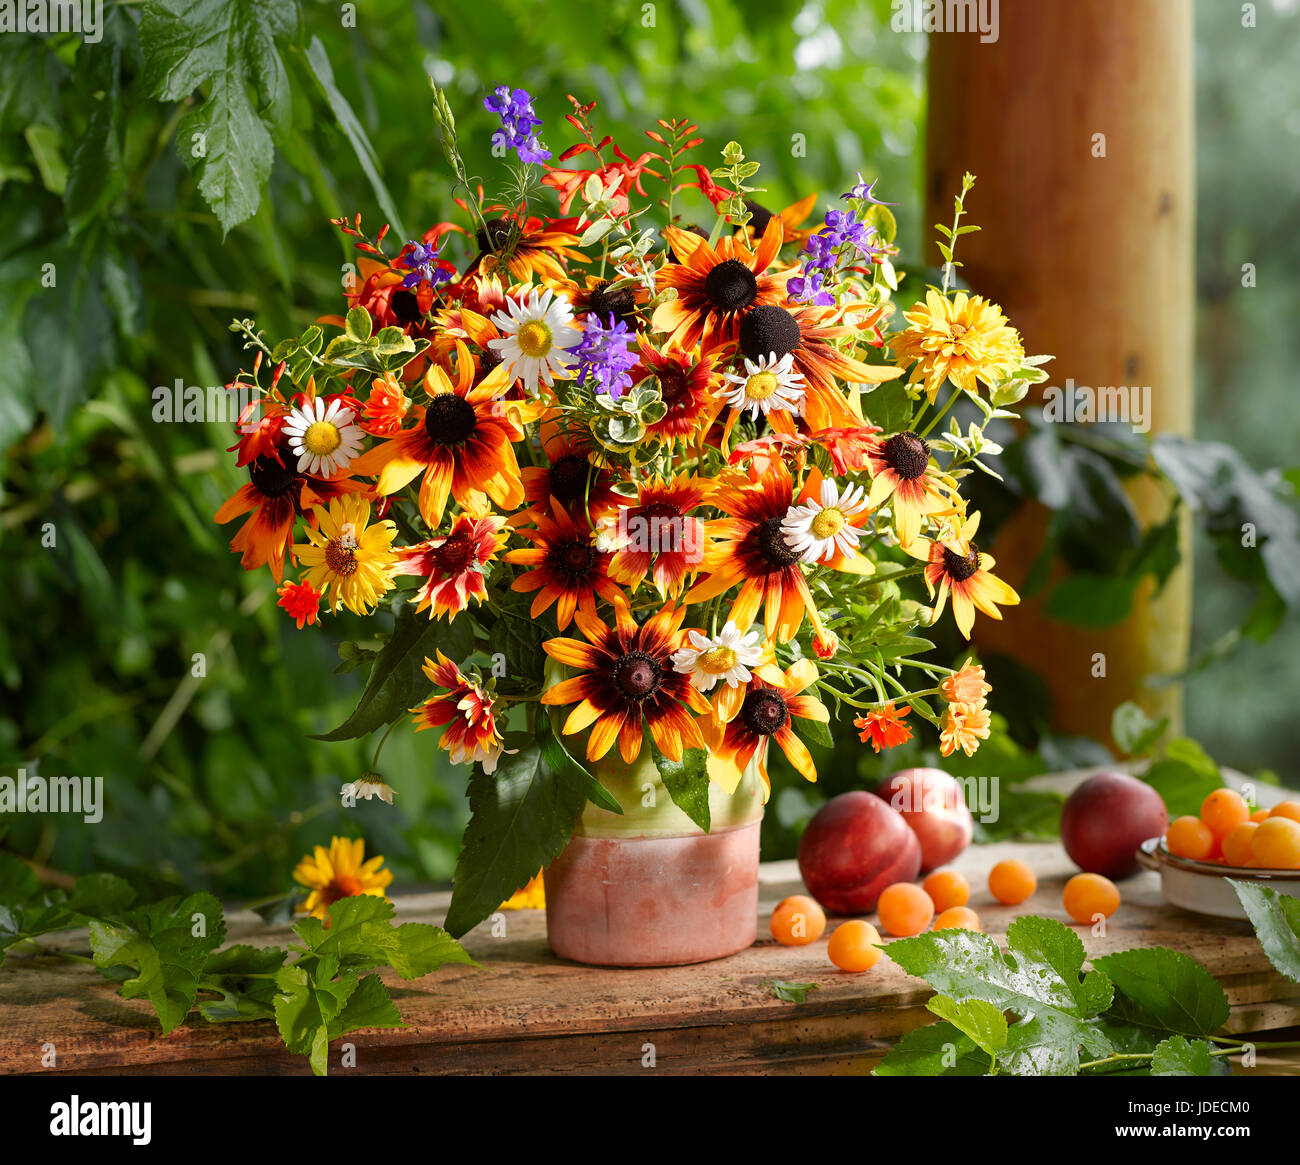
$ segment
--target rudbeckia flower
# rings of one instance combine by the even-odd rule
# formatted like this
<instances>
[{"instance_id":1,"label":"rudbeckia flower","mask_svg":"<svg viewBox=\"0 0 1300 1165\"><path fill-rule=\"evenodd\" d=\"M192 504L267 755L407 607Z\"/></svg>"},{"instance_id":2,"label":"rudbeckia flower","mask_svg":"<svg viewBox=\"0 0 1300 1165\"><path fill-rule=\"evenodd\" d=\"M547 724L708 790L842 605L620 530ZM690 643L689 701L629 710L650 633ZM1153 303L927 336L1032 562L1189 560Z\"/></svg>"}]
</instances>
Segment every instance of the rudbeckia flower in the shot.
<instances>
[{"instance_id":1,"label":"rudbeckia flower","mask_svg":"<svg viewBox=\"0 0 1300 1165\"><path fill-rule=\"evenodd\" d=\"M505 519L494 514L479 517L463 514L455 518L448 534L398 549L393 575L417 575L425 579L413 597L417 611L429 609L430 618L452 617L469 607L471 599L480 603L487 593L483 570L503 547L508 536Z\"/></svg>"},{"instance_id":2,"label":"rudbeckia flower","mask_svg":"<svg viewBox=\"0 0 1300 1165\"><path fill-rule=\"evenodd\" d=\"M929 445L914 432L905 431L888 437L876 435L865 438L866 468L873 480L868 502L872 509L878 508L890 499L899 542L906 550L917 537L926 516L954 513L958 485L931 461Z\"/></svg>"},{"instance_id":3,"label":"rudbeckia flower","mask_svg":"<svg viewBox=\"0 0 1300 1165\"><path fill-rule=\"evenodd\" d=\"M931 405L945 379L971 395L977 393L979 381L991 389L1003 381L1025 358L1019 334L1008 324L1000 307L980 297L961 292L951 299L931 287L924 301L905 314L909 327L890 338L890 346L901 367L915 361L908 383L921 382Z\"/></svg>"},{"instance_id":4,"label":"rudbeckia flower","mask_svg":"<svg viewBox=\"0 0 1300 1165\"><path fill-rule=\"evenodd\" d=\"M590 728L586 750L587 760L599 761L617 741L622 759L630 765L640 753L644 724L663 755L680 762L684 749L703 746L699 725L687 709L706 713L709 704L685 676L674 669L672 655L681 642L680 628L686 609L666 606L639 627L621 594L614 600L615 626L611 628L593 614L579 609L576 622L588 642L561 637L543 643L543 650L554 659L582 673L560 682L542 695L543 705L574 705L561 730L570 735Z\"/></svg>"},{"instance_id":5,"label":"rudbeckia flower","mask_svg":"<svg viewBox=\"0 0 1300 1165\"><path fill-rule=\"evenodd\" d=\"M392 882L392 871L381 869L384 859L381 854L365 860L365 842L361 839L350 839L334 836L327 851L322 845L315 846L312 854L303 858L293 872L294 880L312 891L297 910L328 921L328 907L343 898L364 895L385 898L384 890Z\"/></svg>"},{"instance_id":6,"label":"rudbeckia flower","mask_svg":"<svg viewBox=\"0 0 1300 1165\"><path fill-rule=\"evenodd\" d=\"M815 207L818 195L814 192L775 213L752 198L745 201L751 216L749 222L742 229L747 242L761 238L773 217L780 218L783 228L783 243L790 244L802 242L818 228L801 228Z\"/></svg>"},{"instance_id":7,"label":"rudbeckia flower","mask_svg":"<svg viewBox=\"0 0 1300 1165\"><path fill-rule=\"evenodd\" d=\"M520 226L512 216L501 216L489 220L474 233L480 253L471 268L484 273L500 273L503 269L521 283L535 276L561 284L568 279L561 259L585 263L590 261L589 257L574 248L580 237L572 231L577 224L576 218L543 221L535 217L527 217ZM512 237L516 240L503 264L500 256L510 244Z\"/></svg>"},{"instance_id":8,"label":"rudbeckia flower","mask_svg":"<svg viewBox=\"0 0 1300 1165\"><path fill-rule=\"evenodd\" d=\"M728 793L734 792L747 766L757 755L759 774L764 786L764 802L770 794L770 781L767 771L767 747L769 739L774 739L795 769L809 781L816 781L816 770L810 752L793 730L792 717L829 723L829 710L815 697L801 694L818 680L818 672L812 660L801 659L784 672L773 663L763 664L756 670L732 719L724 724L710 719L706 732L709 777L720 783Z\"/></svg>"},{"instance_id":9,"label":"rudbeckia flower","mask_svg":"<svg viewBox=\"0 0 1300 1165\"><path fill-rule=\"evenodd\" d=\"M980 551L971 540L978 528L979 516L976 512L957 531L950 528L933 540L919 537L907 552L926 562L924 576L931 598L937 597L933 619L938 620L950 593L955 621L963 635L969 640L976 609L995 619L1002 619L998 606L1018 605L1020 599L1014 589L990 572L995 564L993 557Z\"/></svg>"},{"instance_id":10,"label":"rudbeckia flower","mask_svg":"<svg viewBox=\"0 0 1300 1165\"><path fill-rule=\"evenodd\" d=\"M557 627L563 631L574 618L575 611L580 611L590 618L595 618L595 603L597 595L611 601L622 593L608 575L610 555L601 551L594 545L592 527L574 518L558 501L551 500L551 517L538 515L536 529L523 529L518 532L534 543L533 547L508 551L503 560L530 569L518 575L511 584L511 590L525 593L537 591L529 612L534 620L555 603Z\"/></svg>"},{"instance_id":11,"label":"rudbeckia flower","mask_svg":"<svg viewBox=\"0 0 1300 1165\"><path fill-rule=\"evenodd\" d=\"M468 508L476 506L475 494L486 493L500 509L513 510L524 498L513 443L524 435L508 409L495 400L490 383L473 384L474 364L466 349L456 364L457 380L454 384L440 365L430 364L423 381L430 402L426 406L414 405L411 410L417 424L369 450L349 467L358 475L377 475L376 492L381 496L395 493L423 473L418 502L421 515L431 529L439 528L449 495Z\"/></svg>"},{"instance_id":12,"label":"rudbeckia flower","mask_svg":"<svg viewBox=\"0 0 1300 1165\"><path fill-rule=\"evenodd\" d=\"M593 521L624 503L626 499L612 488L614 480L608 469L592 463L590 443L578 433L564 431L552 417L542 421L540 436L547 462L546 466L526 466L521 470L526 510L512 518L512 525L521 525L548 514L552 498L572 514L589 514Z\"/></svg>"},{"instance_id":13,"label":"rudbeckia flower","mask_svg":"<svg viewBox=\"0 0 1300 1165\"><path fill-rule=\"evenodd\" d=\"M778 304L785 296L785 283L794 271L770 272L784 238L781 220L773 217L756 248L751 251L739 237L723 237L713 249L706 239L672 226L665 227L664 236L679 262L664 264L657 276L659 290L674 289L678 296L659 304L651 323L655 330L669 333L667 347L689 349L699 345L706 351L736 340L742 317L756 306Z\"/></svg>"},{"instance_id":14,"label":"rudbeckia flower","mask_svg":"<svg viewBox=\"0 0 1300 1165\"><path fill-rule=\"evenodd\" d=\"M860 730L859 738L864 743L870 743L877 754L882 748L890 749L909 740L913 737L910 728L901 721L912 711L907 705L898 710L892 701L853 720L853 725Z\"/></svg>"},{"instance_id":15,"label":"rudbeckia flower","mask_svg":"<svg viewBox=\"0 0 1300 1165\"><path fill-rule=\"evenodd\" d=\"M528 392L536 396L540 380L550 387L556 376L569 377L575 361L567 350L577 345L582 334L573 327L573 312L569 304L550 289L535 289L521 300L507 299L506 310L497 312L490 321L501 331L501 339L489 340L489 346L501 359L508 380L522 379Z\"/></svg>"},{"instance_id":16,"label":"rudbeckia flower","mask_svg":"<svg viewBox=\"0 0 1300 1165\"><path fill-rule=\"evenodd\" d=\"M317 507L314 514L320 529L307 531L309 543L294 545L294 554L306 569L305 580L324 595L331 595L330 608L336 612L340 604L357 614L367 615L382 595L393 587L392 576L396 558L392 546L397 530L391 519L369 525L370 502L354 493L331 502L328 508Z\"/></svg>"},{"instance_id":17,"label":"rudbeckia flower","mask_svg":"<svg viewBox=\"0 0 1300 1165\"><path fill-rule=\"evenodd\" d=\"M768 637L785 644L794 637L807 611L819 632L822 626L796 551L788 542L782 528L793 501L793 483L788 469L780 462L772 462L761 475L751 468L748 478L740 477L740 484L719 486L710 502L727 516L708 521L709 532L714 540L701 565L702 578L686 593L685 603L700 603L724 593L736 585L741 586L728 617L743 631L748 629L762 608Z\"/></svg>"},{"instance_id":18,"label":"rudbeckia flower","mask_svg":"<svg viewBox=\"0 0 1300 1165\"><path fill-rule=\"evenodd\" d=\"M545 909L545 895L543 875L540 871L507 900L500 905L499 910Z\"/></svg>"},{"instance_id":19,"label":"rudbeckia flower","mask_svg":"<svg viewBox=\"0 0 1300 1165\"><path fill-rule=\"evenodd\" d=\"M416 731L447 725L439 743L455 764L481 763L486 774L493 774L504 751L502 739L496 729L492 698L482 688L463 675L456 664L439 651L437 664L426 657L423 667L424 674L442 694L435 694L411 710Z\"/></svg>"},{"instance_id":20,"label":"rudbeckia flower","mask_svg":"<svg viewBox=\"0 0 1300 1165\"><path fill-rule=\"evenodd\" d=\"M611 578L634 589L649 574L661 595L678 595L686 581L698 571L708 545L706 523L690 514L706 502L713 489L713 481L682 473L671 479L652 477L639 481L636 499L626 499L616 512L600 519L599 529L609 532L612 544L616 547L609 569Z\"/></svg>"}]
</instances>

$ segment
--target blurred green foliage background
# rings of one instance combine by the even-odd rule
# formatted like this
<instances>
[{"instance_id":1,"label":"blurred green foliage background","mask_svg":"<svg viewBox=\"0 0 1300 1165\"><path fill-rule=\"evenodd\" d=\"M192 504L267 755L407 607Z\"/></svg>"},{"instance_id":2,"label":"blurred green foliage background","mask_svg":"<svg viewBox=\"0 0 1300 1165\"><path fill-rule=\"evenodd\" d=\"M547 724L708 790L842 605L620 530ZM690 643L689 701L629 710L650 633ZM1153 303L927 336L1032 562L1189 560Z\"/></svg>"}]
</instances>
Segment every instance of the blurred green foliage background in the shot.
<instances>
[{"instance_id":1,"label":"blurred green foliage background","mask_svg":"<svg viewBox=\"0 0 1300 1165\"><path fill-rule=\"evenodd\" d=\"M327 744L307 739L344 718L361 680L334 676L337 640L372 634L360 619L300 634L276 607L269 573L244 574L210 515L245 479L223 451L234 439L226 426L152 421L154 386L221 386L245 359L226 327L233 316L253 316L272 338L293 333L342 304L342 282L356 253L327 219L360 211L371 228L397 218L404 238L458 214L431 118L427 73L449 92L472 170L493 176L484 90L505 82L530 90L556 155L569 144L566 93L599 102L596 123L636 157L657 117L690 116L707 137L695 160L709 165L732 137L762 164L763 202L778 208L813 190L834 198L862 171L897 208L905 259L919 255L925 38L890 31L888 0L695 0L456 4L378 0L352 5L211 0L197 9L249 63L245 95L226 93L223 124L196 122L220 81L204 78L168 98L157 46L179 0L110 5L101 44L69 35L0 37L0 395L5 603L0 625L0 771L104 777L108 808L101 825L12 815L2 845L57 871L113 870L160 890L178 885L255 898L286 889L295 858L332 832L362 833L406 881L449 878L465 819L464 772L450 770L431 740L398 730L385 747L383 771L400 792L395 806L338 807L337 788L366 768L368 743ZM1202 418L1258 465L1288 461L1296 444L1297 413L1287 399L1297 343L1294 283L1264 282L1248 292L1226 277L1248 256L1295 271L1294 186L1288 168L1300 130L1297 74L1283 49L1288 36L1224 37L1234 6L1198 3ZM1249 645L1189 685L1191 720L1212 754L1243 769L1268 766L1295 777L1289 725L1299 635L1292 624L1265 646ZM1198 588L1196 634L1202 648L1237 619L1242 597L1217 577ZM1272 17L1295 37L1300 15L1279 2ZM1052 762L993 752L989 762L1040 768ZM777 818L795 820L809 802L800 790ZM208 131L208 159L191 154L195 127ZM853 768L831 773L828 789L861 780ZM258 194L260 162L272 154L265 192ZM771 845L789 844L774 819Z\"/></svg>"}]
</instances>

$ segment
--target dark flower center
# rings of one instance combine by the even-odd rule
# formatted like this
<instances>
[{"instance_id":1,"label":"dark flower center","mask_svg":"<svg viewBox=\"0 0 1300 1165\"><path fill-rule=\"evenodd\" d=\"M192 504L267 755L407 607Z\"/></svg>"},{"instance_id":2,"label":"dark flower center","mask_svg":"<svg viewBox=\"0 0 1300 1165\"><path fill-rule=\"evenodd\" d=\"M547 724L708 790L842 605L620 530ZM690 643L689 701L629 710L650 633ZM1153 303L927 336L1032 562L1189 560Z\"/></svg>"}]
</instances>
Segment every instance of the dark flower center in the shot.
<instances>
[{"instance_id":1,"label":"dark flower center","mask_svg":"<svg viewBox=\"0 0 1300 1165\"><path fill-rule=\"evenodd\" d=\"M670 412L683 408L689 403L688 378L686 373L677 363L672 363L658 370L656 374L659 382L661 399Z\"/></svg>"},{"instance_id":2,"label":"dark flower center","mask_svg":"<svg viewBox=\"0 0 1300 1165\"><path fill-rule=\"evenodd\" d=\"M590 463L583 457L577 454L566 454L553 464L550 471L550 494L562 502L570 503L585 496L590 470Z\"/></svg>"},{"instance_id":3,"label":"dark flower center","mask_svg":"<svg viewBox=\"0 0 1300 1165\"><path fill-rule=\"evenodd\" d=\"M705 279L704 286L705 294L714 307L724 312L736 312L749 307L757 297L758 287L754 273L744 264L734 259L729 259L712 267Z\"/></svg>"},{"instance_id":4,"label":"dark flower center","mask_svg":"<svg viewBox=\"0 0 1300 1165\"><path fill-rule=\"evenodd\" d=\"M774 353L778 360L797 348L801 340L801 333L798 322L790 312L778 305L764 305L755 308L742 319L739 331L739 342L742 354L753 362Z\"/></svg>"},{"instance_id":5,"label":"dark flower center","mask_svg":"<svg viewBox=\"0 0 1300 1165\"><path fill-rule=\"evenodd\" d=\"M945 547L943 551L943 569L952 581L961 582L968 580L979 570L979 553L976 545L972 544L964 557Z\"/></svg>"},{"instance_id":6,"label":"dark flower center","mask_svg":"<svg viewBox=\"0 0 1300 1165\"><path fill-rule=\"evenodd\" d=\"M924 476L929 463L930 449L927 443L911 431L904 431L890 438L883 444L882 455L888 467L905 480L917 480Z\"/></svg>"},{"instance_id":7,"label":"dark flower center","mask_svg":"<svg viewBox=\"0 0 1300 1165\"><path fill-rule=\"evenodd\" d=\"M435 395L428 405L424 420L427 435L435 444L449 446L463 443L471 436L478 424L478 419L473 405L463 398L453 393L446 392Z\"/></svg>"},{"instance_id":8,"label":"dark flower center","mask_svg":"<svg viewBox=\"0 0 1300 1165\"><path fill-rule=\"evenodd\" d=\"M755 234L762 236L775 213L753 199L746 199L745 204L751 215L749 226Z\"/></svg>"},{"instance_id":9,"label":"dark flower center","mask_svg":"<svg viewBox=\"0 0 1300 1165\"><path fill-rule=\"evenodd\" d=\"M750 692L746 695L741 711L742 720L753 732L763 735L771 735L781 730L788 723L789 715L787 703L780 693L771 689L759 689Z\"/></svg>"},{"instance_id":10,"label":"dark flower center","mask_svg":"<svg viewBox=\"0 0 1300 1165\"><path fill-rule=\"evenodd\" d=\"M595 317L603 323L607 322L611 314L630 328L635 327L635 302L632 290L628 287L623 287L610 291L608 281L602 281L589 293L587 314Z\"/></svg>"},{"instance_id":11,"label":"dark flower center","mask_svg":"<svg viewBox=\"0 0 1300 1165\"><path fill-rule=\"evenodd\" d=\"M410 325L423 321L424 315L420 308L417 296L410 290L404 288L395 292L390 298L390 306L394 316L404 325Z\"/></svg>"},{"instance_id":12,"label":"dark flower center","mask_svg":"<svg viewBox=\"0 0 1300 1165\"><path fill-rule=\"evenodd\" d=\"M355 549L355 539L349 543L337 538L329 541L326 546L324 554L325 563L331 572L342 577L348 577L355 573L358 567Z\"/></svg>"},{"instance_id":13,"label":"dark flower center","mask_svg":"<svg viewBox=\"0 0 1300 1165\"><path fill-rule=\"evenodd\" d=\"M287 457L284 465L275 460L274 456L267 454L257 458L249 464L248 468L251 482L258 491L266 496L275 498L281 496L290 490L298 478L292 459Z\"/></svg>"},{"instance_id":14,"label":"dark flower center","mask_svg":"<svg viewBox=\"0 0 1300 1165\"><path fill-rule=\"evenodd\" d=\"M484 379L498 366L502 363L502 356L493 348L487 348L482 351L479 360L479 380L475 383L479 383Z\"/></svg>"},{"instance_id":15,"label":"dark flower center","mask_svg":"<svg viewBox=\"0 0 1300 1165\"><path fill-rule=\"evenodd\" d=\"M499 251L509 243L514 230L514 225L511 219L499 217L487 221L484 227L476 230L476 242L481 252Z\"/></svg>"},{"instance_id":16,"label":"dark flower center","mask_svg":"<svg viewBox=\"0 0 1300 1165\"><path fill-rule=\"evenodd\" d=\"M572 581L585 579L590 572L594 559L593 549L588 542L576 539L554 543L549 557L553 567L561 574Z\"/></svg>"},{"instance_id":17,"label":"dark flower center","mask_svg":"<svg viewBox=\"0 0 1300 1165\"><path fill-rule=\"evenodd\" d=\"M771 565L778 568L787 567L795 562L798 556L787 544L782 528L783 516L775 516L765 520L756 527L754 536L759 554Z\"/></svg>"},{"instance_id":18,"label":"dark flower center","mask_svg":"<svg viewBox=\"0 0 1300 1165\"><path fill-rule=\"evenodd\" d=\"M474 543L468 534L462 532L451 535L438 547L433 550L431 556L441 571L451 575L460 574L467 569L474 557Z\"/></svg>"},{"instance_id":19,"label":"dark flower center","mask_svg":"<svg viewBox=\"0 0 1300 1165\"><path fill-rule=\"evenodd\" d=\"M630 699L639 701L648 698L660 688L662 681L662 670L657 662L644 652L631 652L620 659L614 670L614 679L621 692Z\"/></svg>"}]
</instances>

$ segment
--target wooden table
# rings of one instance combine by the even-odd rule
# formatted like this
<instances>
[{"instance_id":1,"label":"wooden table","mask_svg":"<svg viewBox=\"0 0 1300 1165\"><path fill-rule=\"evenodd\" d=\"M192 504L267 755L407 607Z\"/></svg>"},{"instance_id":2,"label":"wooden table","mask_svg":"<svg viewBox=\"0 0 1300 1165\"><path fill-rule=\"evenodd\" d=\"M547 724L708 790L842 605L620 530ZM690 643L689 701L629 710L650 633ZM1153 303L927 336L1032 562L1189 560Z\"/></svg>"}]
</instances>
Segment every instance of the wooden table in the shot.
<instances>
[{"instance_id":1,"label":"wooden table","mask_svg":"<svg viewBox=\"0 0 1300 1165\"><path fill-rule=\"evenodd\" d=\"M764 864L758 944L735 957L690 967L636 970L595 969L562 962L546 946L544 915L539 911L510 912L480 926L464 942L482 968L450 967L411 984L385 973L407 1028L353 1033L331 1048L331 1071L428 1074L868 1073L899 1036L933 1018L923 1005L931 990L886 959L860 976L838 972L826 959L826 937L803 948L782 948L767 936L767 918L776 901L802 889L794 861ZM148 1002L123 1000L93 968L49 956L13 957L0 973L0 1074L40 1072L43 1045L54 1045L58 1071L85 1074L306 1074L306 1061L285 1052L270 1022L208 1025L197 1017L164 1039ZM1163 902L1155 875L1145 873L1121 885L1124 901L1105 939L1078 928L1090 956L1142 945L1167 945L1195 957L1221 982L1232 1002L1227 1034L1300 1026L1300 988L1273 971L1248 925L1191 915ZM1001 939L1012 917L1033 912L1069 922L1061 907L1061 887L1074 868L1057 845L1001 844L971 847L956 864L972 880L972 902L988 932ZM1041 878L1036 896L1019 908L998 907L984 888L987 869L1011 853L1031 863ZM285 943L284 928L267 928L253 913L228 915L230 942ZM397 897L398 921L441 921L449 895L441 893ZM769 984L780 980L818 983L802 1005L776 999ZM1295 1059L1261 1058L1256 1071L1300 1073ZM341 1069L339 1043L355 1045L356 1068ZM76 947L75 935L57 941Z\"/></svg>"}]
</instances>

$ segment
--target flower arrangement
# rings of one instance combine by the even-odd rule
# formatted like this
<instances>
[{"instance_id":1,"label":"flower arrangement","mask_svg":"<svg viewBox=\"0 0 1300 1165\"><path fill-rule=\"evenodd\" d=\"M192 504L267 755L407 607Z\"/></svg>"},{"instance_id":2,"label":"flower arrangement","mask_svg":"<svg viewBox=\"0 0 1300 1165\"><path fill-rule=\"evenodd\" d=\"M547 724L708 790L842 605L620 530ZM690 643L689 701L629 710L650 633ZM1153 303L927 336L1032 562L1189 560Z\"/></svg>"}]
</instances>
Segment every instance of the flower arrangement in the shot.
<instances>
[{"instance_id":1,"label":"flower arrangement","mask_svg":"<svg viewBox=\"0 0 1300 1165\"><path fill-rule=\"evenodd\" d=\"M961 481L998 450L982 433L1043 376L997 305L953 286L969 175L943 233L943 283L900 314L893 214L862 176L813 227L814 195L776 214L755 200L758 165L731 141L714 169L692 160L704 140L689 120L660 120L635 159L595 128L595 106L569 98L576 141L553 164L528 92L501 86L483 104L501 120L492 144L512 158L495 199L465 171L450 104L435 86L434 112L465 220L440 223L397 248L355 218L335 220L362 253L345 312L271 345L248 319L231 324L254 357L229 387L255 393L232 450L250 479L215 515L220 524L244 518L231 543L246 569L270 568L282 608L301 630L342 609L374 619L373 645L344 642L341 670L370 665L355 712L324 740L433 729L453 763L471 765L469 826L447 930L459 935L524 886L561 850L588 800L618 812L599 774L651 753L673 797L698 821L699 792L713 782L729 793L753 764L766 790L773 743L808 781L817 777L807 742L829 744L833 707L878 752L908 739L920 719L937 726L943 753L973 753L990 731L983 670L969 657L953 670L923 658L933 645L915 632L950 612L962 632L1019 600L975 542L979 519L962 497ZM376 753L371 771L344 787L345 796L393 798ZM678 200L690 188L708 200L711 222L686 224ZM979 410L964 432L949 411L964 397Z\"/></svg>"}]
</instances>

